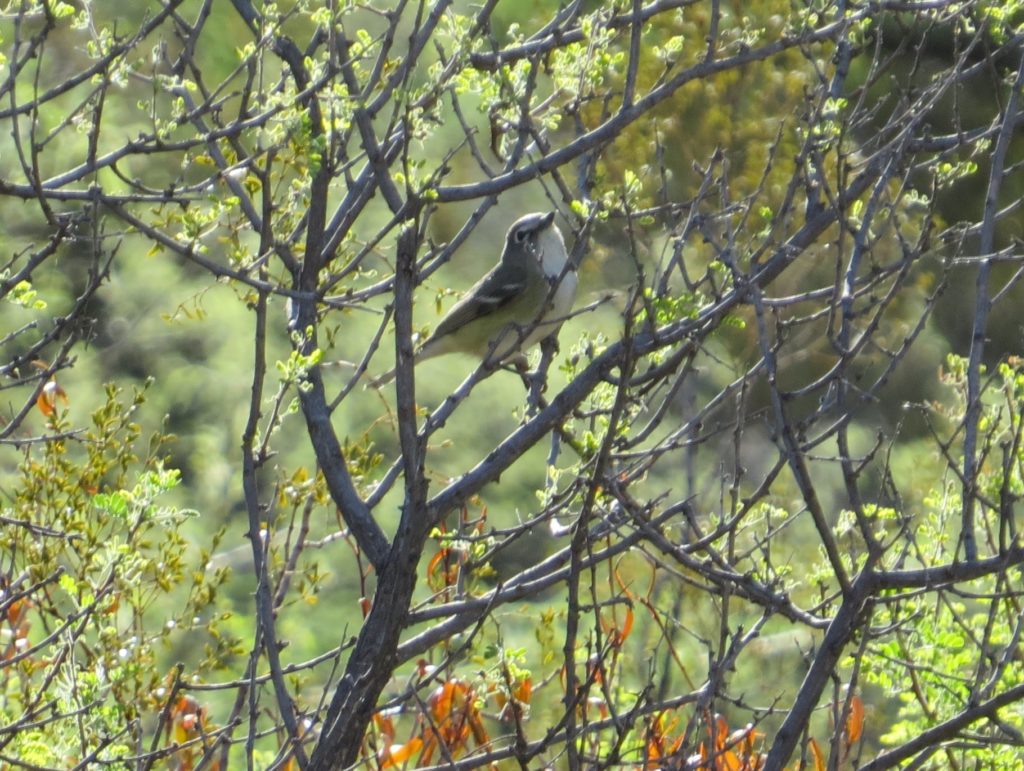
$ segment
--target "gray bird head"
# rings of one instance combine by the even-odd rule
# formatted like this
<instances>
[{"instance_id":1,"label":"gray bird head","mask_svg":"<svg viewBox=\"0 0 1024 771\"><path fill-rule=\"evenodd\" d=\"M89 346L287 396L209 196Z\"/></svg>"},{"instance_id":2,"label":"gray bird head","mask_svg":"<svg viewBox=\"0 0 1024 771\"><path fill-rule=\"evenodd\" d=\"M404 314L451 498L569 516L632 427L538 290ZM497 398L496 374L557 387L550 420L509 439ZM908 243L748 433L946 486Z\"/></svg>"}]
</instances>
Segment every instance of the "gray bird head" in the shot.
<instances>
[{"instance_id":1,"label":"gray bird head","mask_svg":"<svg viewBox=\"0 0 1024 771\"><path fill-rule=\"evenodd\" d=\"M553 211L548 213L537 212L525 215L512 224L506 236L506 247L528 244L531 240L535 241L540 233L552 225L555 214Z\"/></svg>"},{"instance_id":2,"label":"gray bird head","mask_svg":"<svg viewBox=\"0 0 1024 771\"><path fill-rule=\"evenodd\" d=\"M502 259L506 262L524 263L530 259L543 269L544 273L553 276L560 274L567 258L564 242L560 231L554 224L555 211L545 213L537 212L525 215L512 224L508 231Z\"/></svg>"}]
</instances>

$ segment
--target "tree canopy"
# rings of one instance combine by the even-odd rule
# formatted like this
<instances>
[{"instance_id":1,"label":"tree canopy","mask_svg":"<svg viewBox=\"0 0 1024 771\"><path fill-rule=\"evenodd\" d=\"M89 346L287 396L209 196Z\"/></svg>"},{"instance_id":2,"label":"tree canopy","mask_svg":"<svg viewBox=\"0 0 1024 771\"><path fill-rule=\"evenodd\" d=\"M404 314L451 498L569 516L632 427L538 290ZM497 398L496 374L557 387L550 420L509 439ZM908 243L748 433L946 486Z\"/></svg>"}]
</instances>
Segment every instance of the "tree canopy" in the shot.
<instances>
[{"instance_id":1,"label":"tree canopy","mask_svg":"<svg viewBox=\"0 0 1024 771\"><path fill-rule=\"evenodd\" d=\"M609 0L327 2L19 0L0 14L0 371L4 398L0 418L0 763L13 768L564 768L568 769L1017 768L1024 743L1023 546L1015 520L1024 484L1021 231L1024 14L1019 1ZM555 212L581 285L573 312L517 367L456 354L415 363L414 351L462 292L497 261L509 225L527 212ZM369 385L394 366L393 385Z\"/></svg>"}]
</instances>

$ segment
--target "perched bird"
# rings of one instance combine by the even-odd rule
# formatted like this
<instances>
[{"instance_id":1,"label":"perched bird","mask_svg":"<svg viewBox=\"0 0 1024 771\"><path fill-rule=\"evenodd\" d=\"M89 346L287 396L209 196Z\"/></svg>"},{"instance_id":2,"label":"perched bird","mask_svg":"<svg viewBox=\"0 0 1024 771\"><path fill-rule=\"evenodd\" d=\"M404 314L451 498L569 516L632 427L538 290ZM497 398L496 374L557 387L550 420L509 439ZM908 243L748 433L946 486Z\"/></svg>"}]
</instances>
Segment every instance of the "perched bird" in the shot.
<instances>
[{"instance_id":1,"label":"perched bird","mask_svg":"<svg viewBox=\"0 0 1024 771\"><path fill-rule=\"evenodd\" d=\"M415 353L416 362L453 352L466 353L491 362L504 361L557 331L572 307L577 287L575 268L570 264L562 234L554 222L554 212L528 214L517 220L508 230L499 262L485 275L454 305ZM378 387L394 379L395 369L373 380L372 385Z\"/></svg>"}]
</instances>

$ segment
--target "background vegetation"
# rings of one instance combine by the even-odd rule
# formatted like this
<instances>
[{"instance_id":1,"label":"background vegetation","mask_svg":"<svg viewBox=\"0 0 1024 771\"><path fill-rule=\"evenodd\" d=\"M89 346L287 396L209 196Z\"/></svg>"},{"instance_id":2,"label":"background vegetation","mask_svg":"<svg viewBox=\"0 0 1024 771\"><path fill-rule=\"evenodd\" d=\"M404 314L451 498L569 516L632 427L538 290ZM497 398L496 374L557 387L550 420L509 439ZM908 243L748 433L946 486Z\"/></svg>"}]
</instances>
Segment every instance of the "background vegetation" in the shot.
<instances>
[{"instance_id":1,"label":"background vegetation","mask_svg":"<svg viewBox=\"0 0 1024 771\"><path fill-rule=\"evenodd\" d=\"M416 768L762 768L1017 767L1024 740L1018 505L1021 489L1021 149L1024 18L1018 2L805 2L717 0L337 3L164 0L150 3L20 1L0 15L0 390L0 763L19 768ZM530 354L533 376L452 356L410 366L414 342L495 259L511 221L535 210L556 210L581 275L577 308L557 337ZM398 361L397 384L378 391L364 383Z\"/></svg>"}]
</instances>

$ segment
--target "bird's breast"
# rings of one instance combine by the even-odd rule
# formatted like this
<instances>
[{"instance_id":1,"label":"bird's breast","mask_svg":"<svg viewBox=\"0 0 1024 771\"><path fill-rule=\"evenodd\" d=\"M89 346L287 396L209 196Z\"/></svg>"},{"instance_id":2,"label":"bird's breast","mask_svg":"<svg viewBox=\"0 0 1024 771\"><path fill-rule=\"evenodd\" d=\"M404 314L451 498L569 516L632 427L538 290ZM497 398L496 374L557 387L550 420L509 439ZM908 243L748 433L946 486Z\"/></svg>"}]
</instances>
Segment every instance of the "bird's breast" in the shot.
<instances>
[{"instance_id":1,"label":"bird's breast","mask_svg":"<svg viewBox=\"0 0 1024 771\"><path fill-rule=\"evenodd\" d=\"M577 286L577 277L575 272L567 272L560 280L556 276L551 282L559 281L550 300L550 311L546 314L546 318L562 320L572 309L575 298Z\"/></svg>"},{"instance_id":2,"label":"bird's breast","mask_svg":"<svg viewBox=\"0 0 1024 771\"><path fill-rule=\"evenodd\" d=\"M537 241L537 248L542 270L549 277L555 277L560 276L568 260L568 256L563 237L557 227L553 226L539 234Z\"/></svg>"}]
</instances>

